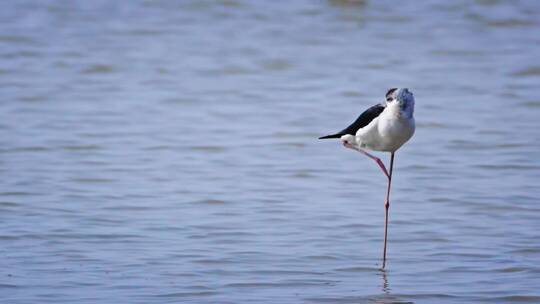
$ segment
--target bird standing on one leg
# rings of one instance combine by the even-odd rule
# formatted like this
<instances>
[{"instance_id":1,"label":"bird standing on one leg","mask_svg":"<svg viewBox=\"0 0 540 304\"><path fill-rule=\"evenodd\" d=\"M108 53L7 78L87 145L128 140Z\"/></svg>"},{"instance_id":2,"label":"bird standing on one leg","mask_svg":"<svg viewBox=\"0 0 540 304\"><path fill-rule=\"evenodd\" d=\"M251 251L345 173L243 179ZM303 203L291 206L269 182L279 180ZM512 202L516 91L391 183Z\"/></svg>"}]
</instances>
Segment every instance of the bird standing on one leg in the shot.
<instances>
[{"instance_id":1,"label":"bird standing on one leg","mask_svg":"<svg viewBox=\"0 0 540 304\"><path fill-rule=\"evenodd\" d=\"M395 152L406 142L411 138L415 130L415 121L413 116L415 100L413 94L406 88L392 88L385 94L386 100L384 103L375 105L371 107L364 112L349 126L338 133L321 137L318 139L336 138L340 138L344 146L362 153L375 161L388 179L388 183L385 201L385 220L383 262L382 268L384 268L386 263L387 234L388 226L388 212L390 204L389 200L392 175ZM390 162L390 170L388 171L381 160L362 149L367 149L375 151L383 151L391 153Z\"/></svg>"}]
</instances>

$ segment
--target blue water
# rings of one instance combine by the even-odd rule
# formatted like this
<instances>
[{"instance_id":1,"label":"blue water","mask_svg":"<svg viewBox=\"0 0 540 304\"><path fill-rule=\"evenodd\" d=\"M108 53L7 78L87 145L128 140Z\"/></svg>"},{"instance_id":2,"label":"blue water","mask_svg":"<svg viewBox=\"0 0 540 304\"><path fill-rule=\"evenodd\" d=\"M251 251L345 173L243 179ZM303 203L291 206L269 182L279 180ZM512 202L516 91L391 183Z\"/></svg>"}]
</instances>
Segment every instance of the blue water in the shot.
<instances>
[{"instance_id":1,"label":"blue water","mask_svg":"<svg viewBox=\"0 0 540 304\"><path fill-rule=\"evenodd\" d=\"M540 303L540 160L540 64L538 60L540 3L533 1L315 1L202 1L5 1L0 3L0 303ZM387 270L381 271L385 180L373 162L333 141L320 141L315 138L343 128L366 108L380 101L389 87L408 87L415 93L417 134L397 153L391 200ZM387 162L389 155L377 154Z\"/></svg>"}]
</instances>

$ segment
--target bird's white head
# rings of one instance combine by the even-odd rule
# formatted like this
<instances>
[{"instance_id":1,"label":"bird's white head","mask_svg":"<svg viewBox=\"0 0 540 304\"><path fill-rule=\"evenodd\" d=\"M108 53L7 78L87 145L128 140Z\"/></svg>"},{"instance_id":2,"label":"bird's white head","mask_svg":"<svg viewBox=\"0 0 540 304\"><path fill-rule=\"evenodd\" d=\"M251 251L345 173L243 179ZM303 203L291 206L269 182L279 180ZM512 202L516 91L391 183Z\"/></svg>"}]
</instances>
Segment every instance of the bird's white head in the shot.
<instances>
[{"instance_id":1,"label":"bird's white head","mask_svg":"<svg viewBox=\"0 0 540 304\"><path fill-rule=\"evenodd\" d=\"M407 88L391 88L386 94L386 104L391 105L395 104L399 105L402 115L406 115L408 117L412 117L414 112L414 105L415 101L413 93Z\"/></svg>"},{"instance_id":2,"label":"bird's white head","mask_svg":"<svg viewBox=\"0 0 540 304\"><path fill-rule=\"evenodd\" d=\"M348 134L341 136L340 140L344 146L350 148L354 148L357 144L356 137L352 135Z\"/></svg>"}]
</instances>

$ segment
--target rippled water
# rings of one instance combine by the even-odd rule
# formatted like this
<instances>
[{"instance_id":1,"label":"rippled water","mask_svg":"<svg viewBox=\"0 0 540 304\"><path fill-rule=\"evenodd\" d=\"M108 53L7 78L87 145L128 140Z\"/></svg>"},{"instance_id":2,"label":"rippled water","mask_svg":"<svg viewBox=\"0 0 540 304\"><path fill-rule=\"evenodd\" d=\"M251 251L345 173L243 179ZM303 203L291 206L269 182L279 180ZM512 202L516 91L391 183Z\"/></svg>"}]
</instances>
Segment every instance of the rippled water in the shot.
<instances>
[{"instance_id":1,"label":"rippled water","mask_svg":"<svg viewBox=\"0 0 540 304\"><path fill-rule=\"evenodd\" d=\"M226 1L3 1L0 6L0 301L7 303L439 303L540 303L540 160L540 64L538 58L540 5L535 1L388 1ZM383 232L385 180L371 160L342 147L335 141L317 141L318 136L341 129L365 108L381 100L386 89L404 85L416 92L417 135L397 153L389 232L389 259L386 272L380 270Z\"/></svg>"}]
</instances>

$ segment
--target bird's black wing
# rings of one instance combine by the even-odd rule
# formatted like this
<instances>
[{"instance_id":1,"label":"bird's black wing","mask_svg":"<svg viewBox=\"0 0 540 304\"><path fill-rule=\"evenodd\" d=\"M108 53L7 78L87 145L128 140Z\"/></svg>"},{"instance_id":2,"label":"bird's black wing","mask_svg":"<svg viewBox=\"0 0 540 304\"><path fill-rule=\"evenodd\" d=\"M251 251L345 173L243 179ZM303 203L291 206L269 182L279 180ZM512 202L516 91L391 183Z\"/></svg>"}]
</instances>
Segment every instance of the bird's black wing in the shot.
<instances>
[{"instance_id":1,"label":"bird's black wing","mask_svg":"<svg viewBox=\"0 0 540 304\"><path fill-rule=\"evenodd\" d=\"M339 138L345 134L355 135L358 130L368 125L370 122L381 114L385 108L385 106L381 104L378 104L371 107L364 112L349 126L343 130L335 134L324 136L318 139Z\"/></svg>"}]
</instances>

